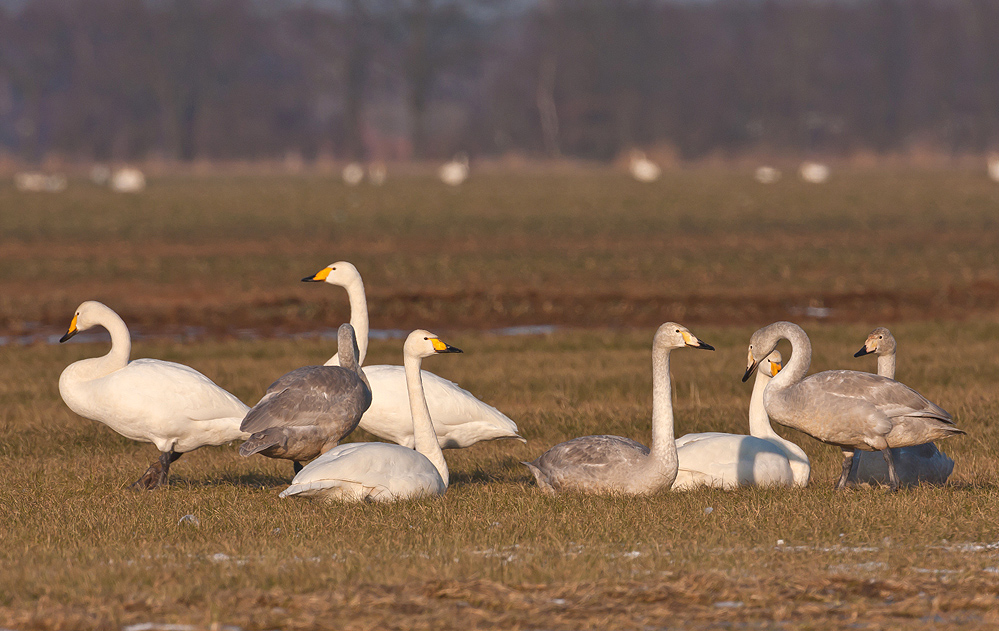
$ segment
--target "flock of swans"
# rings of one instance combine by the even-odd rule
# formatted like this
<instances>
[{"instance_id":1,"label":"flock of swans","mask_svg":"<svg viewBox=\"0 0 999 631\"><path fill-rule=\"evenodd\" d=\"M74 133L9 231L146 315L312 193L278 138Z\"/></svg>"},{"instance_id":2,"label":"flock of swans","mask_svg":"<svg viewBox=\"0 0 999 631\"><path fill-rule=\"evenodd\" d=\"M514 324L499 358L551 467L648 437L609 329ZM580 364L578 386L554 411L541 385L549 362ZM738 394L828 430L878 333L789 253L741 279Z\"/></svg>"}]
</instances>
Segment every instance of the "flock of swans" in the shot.
<instances>
[{"instance_id":1,"label":"flock of swans","mask_svg":"<svg viewBox=\"0 0 999 631\"><path fill-rule=\"evenodd\" d=\"M128 439L155 444L161 455L132 486L150 490L168 483L170 465L183 454L203 446L243 440L239 454L291 460L296 475L280 496L312 497L328 501L390 501L445 493L450 479L443 448L466 448L480 441L507 438L523 441L513 420L455 384L422 369L422 360L433 355L462 352L424 329L411 332L403 345L403 365L363 366L368 344L368 315L363 283L355 266L341 260L302 280L344 287L351 305L350 322L339 326L337 354L322 366L304 366L279 377L252 409L190 366L154 359L130 360L131 342L125 322L110 308L94 300L80 304L61 343L87 328L104 327L112 338L108 354L71 363L60 376L59 391L68 407L81 416L104 423ZM944 484L955 463L931 442L961 433L947 412L894 378L896 340L886 328L874 329L857 355L878 354L878 374L846 370L827 371L807 376L812 351L805 331L791 322L777 322L758 330L751 336L745 380L757 373L749 406L749 435L709 432L675 437L670 364L673 349L715 350L682 326L669 321L658 328L653 340L652 440L649 448L627 437L601 435L576 438L556 445L526 465L545 493L572 491L642 495L659 491L711 487L729 489L744 486L807 486L811 466L804 449L774 432L771 419L843 450L843 470L836 485L885 484L892 490L921 483ZM358 426L388 442L340 443ZM776 347L781 339L791 342L792 356L785 366Z\"/></svg>"}]
</instances>

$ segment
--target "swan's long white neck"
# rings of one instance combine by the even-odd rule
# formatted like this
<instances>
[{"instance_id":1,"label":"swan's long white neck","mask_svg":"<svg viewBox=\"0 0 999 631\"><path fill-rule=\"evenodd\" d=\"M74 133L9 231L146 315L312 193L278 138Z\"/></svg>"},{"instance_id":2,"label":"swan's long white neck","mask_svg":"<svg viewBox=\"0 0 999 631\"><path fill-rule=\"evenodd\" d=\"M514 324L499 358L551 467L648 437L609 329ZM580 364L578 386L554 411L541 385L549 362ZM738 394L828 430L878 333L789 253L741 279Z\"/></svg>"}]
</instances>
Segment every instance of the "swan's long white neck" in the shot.
<instances>
[{"instance_id":1,"label":"swan's long white neck","mask_svg":"<svg viewBox=\"0 0 999 631\"><path fill-rule=\"evenodd\" d=\"M111 309L102 308L95 318L92 314L90 318L96 320L96 324L102 326L109 332L111 339L111 349L106 355L75 363L86 369L86 373L78 376L90 379L99 378L125 367L129 361L131 346L130 334L124 321Z\"/></svg>"},{"instance_id":2,"label":"swan's long white neck","mask_svg":"<svg viewBox=\"0 0 999 631\"><path fill-rule=\"evenodd\" d=\"M414 430L415 450L426 456L437 469L445 485L449 485L449 471L438 441L427 404L422 380L421 357L405 354L404 361L406 379Z\"/></svg>"},{"instance_id":3,"label":"swan's long white neck","mask_svg":"<svg viewBox=\"0 0 999 631\"><path fill-rule=\"evenodd\" d=\"M354 329L359 353L358 364L363 366L368 346L369 328L369 322L365 291L362 278L358 275L347 285L343 285L348 295L350 310L350 323ZM324 365L339 365L338 355L334 355Z\"/></svg>"},{"instance_id":4,"label":"swan's long white neck","mask_svg":"<svg viewBox=\"0 0 999 631\"><path fill-rule=\"evenodd\" d=\"M765 371L762 366L757 372L749 407L749 419L750 435L766 439L781 438L773 429L764 404L764 393L765 389L772 379L769 369Z\"/></svg>"},{"instance_id":5,"label":"swan's long white neck","mask_svg":"<svg viewBox=\"0 0 999 631\"><path fill-rule=\"evenodd\" d=\"M883 354L878 355L878 367L877 374L894 380L896 368L896 357L894 352Z\"/></svg>"},{"instance_id":6,"label":"swan's long white neck","mask_svg":"<svg viewBox=\"0 0 999 631\"><path fill-rule=\"evenodd\" d=\"M670 369L670 348L653 348L653 392L652 415L652 435L649 466L651 470L648 472L649 478L665 476L671 478L664 484L668 488L676 477L678 459L675 440Z\"/></svg>"},{"instance_id":7,"label":"swan's long white neck","mask_svg":"<svg viewBox=\"0 0 999 631\"><path fill-rule=\"evenodd\" d=\"M810 365L812 350L807 336L801 328L791 323L780 323L774 326L773 333L777 338L774 342L774 348L781 337L790 341L792 348L791 358L786 363L780 372L771 381L771 387L777 389L785 388L802 380L806 375ZM773 350L772 347L766 354Z\"/></svg>"}]
</instances>

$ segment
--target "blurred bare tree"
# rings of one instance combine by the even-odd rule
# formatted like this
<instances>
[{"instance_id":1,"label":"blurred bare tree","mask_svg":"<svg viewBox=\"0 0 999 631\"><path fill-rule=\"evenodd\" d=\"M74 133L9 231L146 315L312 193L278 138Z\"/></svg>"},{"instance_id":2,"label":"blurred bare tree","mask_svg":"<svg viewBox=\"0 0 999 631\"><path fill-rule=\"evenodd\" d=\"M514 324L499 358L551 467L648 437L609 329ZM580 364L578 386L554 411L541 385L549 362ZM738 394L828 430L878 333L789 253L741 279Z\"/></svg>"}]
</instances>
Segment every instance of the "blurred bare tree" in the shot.
<instances>
[{"instance_id":1,"label":"blurred bare tree","mask_svg":"<svg viewBox=\"0 0 999 631\"><path fill-rule=\"evenodd\" d=\"M458 150L610 159L632 146L669 147L690 158L716 152L769 151L847 153L855 150L977 152L999 148L999 6L995 0L703 0L321 0L265 3L243 0L0 0L0 151L34 162L53 152L81 159L120 160L156 155L178 160L276 158L293 151L309 159L323 152L341 158L442 158Z\"/></svg>"}]
</instances>

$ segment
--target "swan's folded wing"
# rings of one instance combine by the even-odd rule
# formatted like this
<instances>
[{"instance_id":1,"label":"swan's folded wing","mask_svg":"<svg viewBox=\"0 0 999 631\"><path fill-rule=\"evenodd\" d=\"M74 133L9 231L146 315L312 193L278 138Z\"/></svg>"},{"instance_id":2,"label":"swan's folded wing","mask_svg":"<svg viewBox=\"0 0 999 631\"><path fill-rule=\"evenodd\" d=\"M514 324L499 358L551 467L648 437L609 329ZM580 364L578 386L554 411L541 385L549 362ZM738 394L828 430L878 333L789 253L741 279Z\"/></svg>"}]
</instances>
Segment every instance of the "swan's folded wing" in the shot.
<instances>
[{"instance_id":1,"label":"swan's folded wing","mask_svg":"<svg viewBox=\"0 0 999 631\"><path fill-rule=\"evenodd\" d=\"M246 415L241 424L241 431L256 432L272 427L313 425L325 417L343 417L355 414L360 403L351 395L357 391L360 380L355 373L338 367L310 366L293 371L272 384L267 393Z\"/></svg>"},{"instance_id":2,"label":"swan's folded wing","mask_svg":"<svg viewBox=\"0 0 999 631\"><path fill-rule=\"evenodd\" d=\"M876 407L878 411L891 418L906 416L935 418L946 423L953 423L951 415L905 384L876 374L854 371L837 370L818 373L810 376L800 382L801 392L817 391L829 395L866 402Z\"/></svg>"},{"instance_id":3,"label":"swan's folded wing","mask_svg":"<svg viewBox=\"0 0 999 631\"><path fill-rule=\"evenodd\" d=\"M114 388L121 396L130 398L136 405L158 407L158 402L170 402L168 407L192 421L212 421L224 418L238 418L244 415L249 408L232 394L220 387L205 375L186 365L155 359L138 359L129 363L124 370L117 371L110 376L116 382Z\"/></svg>"}]
</instances>

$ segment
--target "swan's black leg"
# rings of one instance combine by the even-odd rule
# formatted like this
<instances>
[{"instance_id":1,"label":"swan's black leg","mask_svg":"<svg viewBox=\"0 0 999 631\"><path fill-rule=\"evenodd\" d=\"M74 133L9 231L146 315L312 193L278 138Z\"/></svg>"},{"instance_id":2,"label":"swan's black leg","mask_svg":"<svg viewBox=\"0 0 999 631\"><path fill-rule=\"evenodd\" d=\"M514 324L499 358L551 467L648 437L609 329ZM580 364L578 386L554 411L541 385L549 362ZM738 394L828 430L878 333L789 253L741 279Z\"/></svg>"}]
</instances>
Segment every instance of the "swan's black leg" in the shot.
<instances>
[{"instance_id":1,"label":"swan's black leg","mask_svg":"<svg viewBox=\"0 0 999 631\"><path fill-rule=\"evenodd\" d=\"M886 448L881 450L888 468L890 492L898 491L900 487L900 483L894 463L890 448Z\"/></svg>"},{"instance_id":2,"label":"swan's black leg","mask_svg":"<svg viewBox=\"0 0 999 631\"><path fill-rule=\"evenodd\" d=\"M852 467L855 455L855 450L849 450L843 449L844 457L844 461L841 475L835 487L838 490L842 490L846 488L846 482Z\"/></svg>"}]
</instances>

